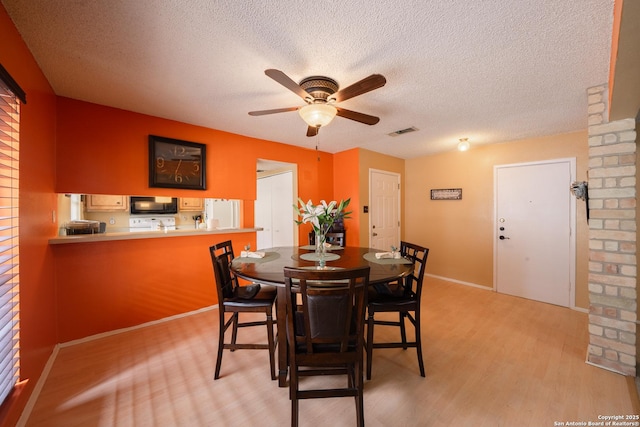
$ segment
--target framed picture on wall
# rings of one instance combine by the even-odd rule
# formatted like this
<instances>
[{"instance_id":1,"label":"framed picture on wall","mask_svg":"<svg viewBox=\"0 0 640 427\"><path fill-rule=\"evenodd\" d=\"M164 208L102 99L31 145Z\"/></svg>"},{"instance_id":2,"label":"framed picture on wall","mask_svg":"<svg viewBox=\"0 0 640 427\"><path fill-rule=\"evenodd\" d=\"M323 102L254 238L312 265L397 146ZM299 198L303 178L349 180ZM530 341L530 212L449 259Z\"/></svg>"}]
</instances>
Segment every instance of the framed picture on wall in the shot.
<instances>
[{"instance_id":1,"label":"framed picture on wall","mask_svg":"<svg viewBox=\"0 0 640 427\"><path fill-rule=\"evenodd\" d=\"M206 190L206 145L197 143L150 135L149 140L149 187L155 187L189 189Z\"/></svg>"},{"instance_id":2,"label":"framed picture on wall","mask_svg":"<svg viewBox=\"0 0 640 427\"><path fill-rule=\"evenodd\" d=\"M431 189L431 200L462 200L462 188L455 188L453 189Z\"/></svg>"}]
</instances>

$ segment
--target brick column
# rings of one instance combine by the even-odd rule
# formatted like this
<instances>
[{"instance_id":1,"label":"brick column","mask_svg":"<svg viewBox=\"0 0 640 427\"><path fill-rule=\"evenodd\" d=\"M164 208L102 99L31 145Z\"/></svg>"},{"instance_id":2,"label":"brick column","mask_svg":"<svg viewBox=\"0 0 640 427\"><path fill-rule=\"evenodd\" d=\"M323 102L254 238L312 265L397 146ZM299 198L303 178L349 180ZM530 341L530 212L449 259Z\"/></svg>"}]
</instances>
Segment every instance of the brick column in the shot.
<instances>
[{"instance_id":1,"label":"brick column","mask_svg":"<svg viewBox=\"0 0 640 427\"><path fill-rule=\"evenodd\" d=\"M589 337L588 362L632 377L636 375L637 264L636 253L636 143L635 118L608 122L608 92L606 84L588 89L589 199L590 214L589 229Z\"/></svg>"}]
</instances>

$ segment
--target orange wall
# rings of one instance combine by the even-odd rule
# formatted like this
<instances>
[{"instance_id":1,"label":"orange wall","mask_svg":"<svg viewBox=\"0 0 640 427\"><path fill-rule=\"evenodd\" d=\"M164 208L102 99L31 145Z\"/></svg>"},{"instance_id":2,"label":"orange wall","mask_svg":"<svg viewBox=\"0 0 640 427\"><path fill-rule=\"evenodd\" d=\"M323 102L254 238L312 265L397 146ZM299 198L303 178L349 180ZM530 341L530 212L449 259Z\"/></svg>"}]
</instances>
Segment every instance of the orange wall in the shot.
<instances>
[{"instance_id":1,"label":"orange wall","mask_svg":"<svg viewBox=\"0 0 640 427\"><path fill-rule=\"evenodd\" d=\"M61 97L58 100L58 134L56 192L61 193L116 194L135 195L171 195L189 197L209 197L254 200L256 195L256 160L260 158L298 164L300 194L315 198L332 189L332 175L333 171L331 154L243 136L221 131ZM148 134L157 135L207 144L207 191L148 188L148 183Z\"/></svg>"},{"instance_id":2,"label":"orange wall","mask_svg":"<svg viewBox=\"0 0 640 427\"><path fill-rule=\"evenodd\" d=\"M493 233L494 189L493 166L500 165L572 157L576 158L576 180L581 181L587 180L588 154L587 135L586 131L476 147L466 152L453 151L435 155L406 160L406 204L410 206L405 211L406 233L407 239L430 248L427 273L463 282L493 288ZM588 227L583 201L577 201L576 284L576 306L588 308ZM429 190L435 188L463 188L463 199L455 202L430 201Z\"/></svg>"},{"instance_id":3,"label":"orange wall","mask_svg":"<svg viewBox=\"0 0 640 427\"><path fill-rule=\"evenodd\" d=\"M361 207L359 191L359 175L358 166L360 149L352 149L334 155L334 161L335 175L333 193L334 195L333 200L337 201L351 199L350 203L347 210L352 212L349 218L345 220L346 238L346 244L350 246L360 246L360 215Z\"/></svg>"},{"instance_id":4,"label":"orange wall","mask_svg":"<svg viewBox=\"0 0 640 427\"><path fill-rule=\"evenodd\" d=\"M253 226L253 202L256 196L256 163L258 158L298 164L298 192L303 200L333 199L333 158L331 154L243 136L71 99L60 97L58 101L58 134L56 191L60 193L147 195L166 195L190 197L232 198L244 200L244 227ZM149 188L148 183L148 134L152 134L207 144L207 191ZM300 242L306 242L308 224L300 228Z\"/></svg>"},{"instance_id":5,"label":"orange wall","mask_svg":"<svg viewBox=\"0 0 640 427\"><path fill-rule=\"evenodd\" d=\"M322 200L330 201L334 199L333 188L334 180L340 180L340 174L334 167L334 156L326 153L314 153L314 160L316 164L317 170L316 174L309 173L309 169L305 170L298 169L298 196L306 203L309 199L316 205ZM299 227L299 244L304 245L308 244L308 235L311 230L311 224L301 224ZM279 160L270 156L270 160ZM334 177L334 173L338 175Z\"/></svg>"},{"instance_id":6,"label":"orange wall","mask_svg":"<svg viewBox=\"0 0 640 427\"><path fill-rule=\"evenodd\" d=\"M20 379L28 379L27 385L0 409L0 426L14 426L57 341L56 322L55 289L53 285L54 259L48 244L48 238L56 233L57 227L52 221L52 214L57 205L54 189L55 175L55 97L51 88L7 14L4 7L0 4L0 62L26 93L28 103L22 106L20 130L20 350Z\"/></svg>"},{"instance_id":7,"label":"orange wall","mask_svg":"<svg viewBox=\"0 0 640 427\"><path fill-rule=\"evenodd\" d=\"M253 201L256 196L256 163L258 158L298 164L298 194L304 199L333 198L333 155L192 125L65 98L58 98L58 134L56 188L57 192L187 196L243 199L245 207L244 227L253 227ZM226 238L222 235L63 245L54 247L59 309L59 341L64 342L115 329L130 326L207 306L216 303L208 246ZM148 134L153 134L207 144L207 191L154 189L148 188ZM249 242L255 247L255 233L232 235L237 249Z\"/></svg>"},{"instance_id":8,"label":"orange wall","mask_svg":"<svg viewBox=\"0 0 640 427\"><path fill-rule=\"evenodd\" d=\"M255 247L255 233L195 236L53 245L56 262L56 278L58 283L57 304L59 308L59 341L65 342L99 333L127 327L202 308L216 303L213 274L208 248L214 243L230 239L236 251L248 243Z\"/></svg>"}]
</instances>

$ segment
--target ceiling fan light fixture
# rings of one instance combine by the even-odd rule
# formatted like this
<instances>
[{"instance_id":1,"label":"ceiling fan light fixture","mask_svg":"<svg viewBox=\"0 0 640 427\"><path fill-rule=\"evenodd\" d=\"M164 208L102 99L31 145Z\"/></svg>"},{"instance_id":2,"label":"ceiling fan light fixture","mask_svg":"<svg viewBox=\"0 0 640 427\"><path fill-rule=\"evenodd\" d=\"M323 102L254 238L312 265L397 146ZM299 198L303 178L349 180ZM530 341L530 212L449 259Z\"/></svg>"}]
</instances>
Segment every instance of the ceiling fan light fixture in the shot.
<instances>
[{"instance_id":1,"label":"ceiling fan light fixture","mask_svg":"<svg viewBox=\"0 0 640 427\"><path fill-rule=\"evenodd\" d=\"M468 142L468 138L461 138L459 141L459 142L457 147L459 151L465 151L469 150L470 146L470 143Z\"/></svg>"},{"instance_id":2,"label":"ceiling fan light fixture","mask_svg":"<svg viewBox=\"0 0 640 427\"><path fill-rule=\"evenodd\" d=\"M310 126L319 128L329 124L337 114L337 110L334 106L326 104L309 104L299 109L299 113L303 120Z\"/></svg>"}]
</instances>

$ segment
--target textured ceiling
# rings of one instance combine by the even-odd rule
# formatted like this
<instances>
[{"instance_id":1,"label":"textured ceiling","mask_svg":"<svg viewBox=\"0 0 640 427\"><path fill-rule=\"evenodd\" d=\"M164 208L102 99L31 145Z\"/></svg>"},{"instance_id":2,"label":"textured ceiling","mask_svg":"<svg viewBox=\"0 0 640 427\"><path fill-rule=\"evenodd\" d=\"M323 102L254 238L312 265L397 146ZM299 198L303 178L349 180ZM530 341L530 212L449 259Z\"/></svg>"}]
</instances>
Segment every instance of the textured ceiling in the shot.
<instances>
[{"instance_id":1,"label":"textured ceiling","mask_svg":"<svg viewBox=\"0 0 640 427\"><path fill-rule=\"evenodd\" d=\"M613 0L486 0L480 1L458 0L375 1L310 0L172 0L1 0L55 91L59 95L268 140L331 152L360 147L405 159L455 149L458 138L469 138L472 146L586 129L587 103L586 88L608 82L613 8ZM281 70L297 82L310 75L327 75L345 87L375 72L387 77L385 87L339 103L341 107L380 117L378 125L370 126L339 117L320 131L319 139L306 137L306 125L295 111L252 118L248 111L305 105L300 98L263 74L268 67ZM419 131L393 138L388 133L413 126Z\"/></svg>"}]
</instances>

